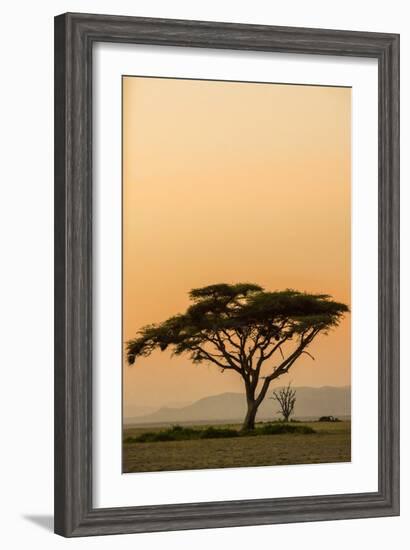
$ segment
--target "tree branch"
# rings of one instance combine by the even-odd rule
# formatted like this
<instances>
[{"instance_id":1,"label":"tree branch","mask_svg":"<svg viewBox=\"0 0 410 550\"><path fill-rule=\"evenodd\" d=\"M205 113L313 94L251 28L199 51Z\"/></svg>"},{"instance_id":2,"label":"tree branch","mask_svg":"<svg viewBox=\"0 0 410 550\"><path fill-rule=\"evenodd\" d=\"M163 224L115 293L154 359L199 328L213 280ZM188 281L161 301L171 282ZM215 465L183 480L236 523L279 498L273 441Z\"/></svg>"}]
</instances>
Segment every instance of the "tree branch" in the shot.
<instances>
[{"instance_id":1,"label":"tree branch","mask_svg":"<svg viewBox=\"0 0 410 550\"><path fill-rule=\"evenodd\" d=\"M257 398L257 402L260 403L264 398L271 382L273 380L286 373L294 363L297 359L303 352L305 347L309 345L314 338L320 331L320 329L312 329L310 333L305 338L304 333L302 333L299 345L294 352L277 367L273 371L270 375L265 377L261 390Z\"/></svg>"},{"instance_id":2,"label":"tree branch","mask_svg":"<svg viewBox=\"0 0 410 550\"><path fill-rule=\"evenodd\" d=\"M196 346L192 348L192 349L197 351L205 357L208 361L212 362L220 367L225 370L225 369L229 369L237 371L239 373L241 373L240 369L234 365L223 363L222 363L212 354L208 352L203 348L200 346Z\"/></svg>"},{"instance_id":3,"label":"tree branch","mask_svg":"<svg viewBox=\"0 0 410 550\"><path fill-rule=\"evenodd\" d=\"M214 332L215 338L212 338L208 335L206 339L212 343L221 353L232 369L236 370L237 372L241 373L243 372L241 362L234 356L227 351L225 345L218 332Z\"/></svg>"},{"instance_id":4,"label":"tree branch","mask_svg":"<svg viewBox=\"0 0 410 550\"><path fill-rule=\"evenodd\" d=\"M230 344L234 347L239 350L241 349L240 345L233 341L231 336L230 336L228 331L222 329L221 331L226 337Z\"/></svg>"}]
</instances>

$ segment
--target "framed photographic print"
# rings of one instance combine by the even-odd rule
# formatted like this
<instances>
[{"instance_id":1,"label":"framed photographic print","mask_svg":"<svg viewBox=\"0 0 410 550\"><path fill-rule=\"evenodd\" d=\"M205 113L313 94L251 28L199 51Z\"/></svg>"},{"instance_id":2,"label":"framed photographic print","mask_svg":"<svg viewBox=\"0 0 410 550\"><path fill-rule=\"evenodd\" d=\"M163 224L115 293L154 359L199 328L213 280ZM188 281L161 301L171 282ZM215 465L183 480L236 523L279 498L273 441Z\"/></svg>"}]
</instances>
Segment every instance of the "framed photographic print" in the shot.
<instances>
[{"instance_id":1,"label":"framed photographic print","mask_svg":"<svg viewBox=\"0 0 410 550\"><path fill-rule=\"evenodd\" d=\"M55 18L55 531L64 537L398 515L399 502L399 36L390 34L66 13Z\"/></svg>"}]
</instances>

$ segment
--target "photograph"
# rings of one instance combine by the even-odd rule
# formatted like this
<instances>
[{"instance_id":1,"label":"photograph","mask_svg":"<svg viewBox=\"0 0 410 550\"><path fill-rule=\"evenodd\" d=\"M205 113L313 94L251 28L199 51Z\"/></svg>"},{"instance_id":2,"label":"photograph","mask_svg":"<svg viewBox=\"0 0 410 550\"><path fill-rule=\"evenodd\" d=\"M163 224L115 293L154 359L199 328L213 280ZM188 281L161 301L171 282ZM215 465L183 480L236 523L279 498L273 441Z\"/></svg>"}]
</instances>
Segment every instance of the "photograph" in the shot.
<instances>
[{"instance_id":1,"label":"photograph","mask_svg":"<svg viewBox=\"0 0 410 550\"><path fill-rule=\"evenodd\" d=\"M122 473L130 473L335 463L350 463L351 457L351 362L351 320L355 314L351 301L351 87L122 75L122 395Z\"/></svg>"},{"instance_id":2,"label":"photograph","mask_svg":"<svg viewBox=\"0 0 410 550\"><path fill-rule=\"evenodd\" d=\"M195 18L168 14L60 13L54 20L54 532L64 537L75 537L248 527L291 524L328 521L396 516L400 514L400 99L400 34L385 13L374 27L352 7L344 24L327 19L294 21L293 10L283 19L277 9L267 10L258 24L247 9L247 21L198 11Z\"/></svg>"}]
</instances>

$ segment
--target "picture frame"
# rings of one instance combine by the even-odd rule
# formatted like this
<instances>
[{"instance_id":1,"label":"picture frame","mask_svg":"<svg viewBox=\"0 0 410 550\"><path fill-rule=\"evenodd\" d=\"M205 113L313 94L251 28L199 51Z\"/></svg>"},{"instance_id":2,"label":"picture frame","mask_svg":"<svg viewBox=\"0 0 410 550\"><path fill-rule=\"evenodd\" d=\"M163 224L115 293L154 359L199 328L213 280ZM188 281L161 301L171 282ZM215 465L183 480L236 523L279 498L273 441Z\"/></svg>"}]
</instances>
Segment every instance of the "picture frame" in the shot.
<instances>
[{"instance_id":1,"label":"picture frame","mask_svg":"<svg viewBox=\"0 0 410 550\"><path fill-rule=\"evenodd\" d=\"M193 21L66 13L55 18L55 495L55 532L66 537L207 528L388 516L399 515L399 36L395 34ZM378 342L378 491L365 493L329 494L295 497L97 508L93 504L93 400L92 396L93 314L92 99L93 76L92 49L97 42L121 43L317 55L374 58L378 64L378 243L379 319Z\"/></svg>"}]
</instances>

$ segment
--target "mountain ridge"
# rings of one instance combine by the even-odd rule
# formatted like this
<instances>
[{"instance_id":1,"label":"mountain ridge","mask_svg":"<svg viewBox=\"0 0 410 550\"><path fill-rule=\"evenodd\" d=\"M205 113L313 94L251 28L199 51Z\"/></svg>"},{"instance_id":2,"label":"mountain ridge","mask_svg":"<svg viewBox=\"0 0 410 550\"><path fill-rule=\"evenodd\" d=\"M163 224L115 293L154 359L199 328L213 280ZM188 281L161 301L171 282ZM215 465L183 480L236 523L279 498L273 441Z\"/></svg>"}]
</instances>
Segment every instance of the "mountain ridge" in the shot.
<instances>
[{"instance_id":1,"label":"mountain ridge","mask_svg":"<svg viewBox=\"0 0 410 550\"><path fill-rule=\"evenodd\" d=\"M246 399L244 393L234 392L225 392L220 394L204 397L186 406L180 407L162 407L152 413L140 416L124 417L124 423L128 425L133 424L186 423L212 421L239 421L244 417L246 410ZM332 386L313 387L305 386L293 387L296 391L295 418L314 417L331 415L336 416L350 416L350 386ZM266 396L258 411L257 420L264 420L278 418L278 403Z\"/></svg>"}]
</instances>

